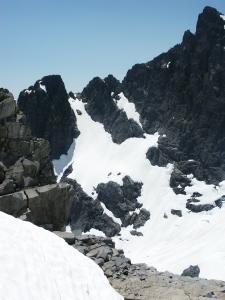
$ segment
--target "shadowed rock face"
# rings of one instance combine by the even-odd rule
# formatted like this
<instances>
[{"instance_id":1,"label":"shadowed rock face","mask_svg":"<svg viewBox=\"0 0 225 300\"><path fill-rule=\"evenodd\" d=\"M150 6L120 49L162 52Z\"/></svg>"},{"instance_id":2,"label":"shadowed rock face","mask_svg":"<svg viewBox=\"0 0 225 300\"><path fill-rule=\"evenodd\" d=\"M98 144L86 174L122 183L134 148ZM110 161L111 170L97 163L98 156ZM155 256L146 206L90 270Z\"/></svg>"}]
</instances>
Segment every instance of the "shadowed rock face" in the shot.
<instances>
[{"instance_id":1,"label":"shadowed rock face","mask_svg":"<svg viewBox=\"0 0 225 300\"><path fill-rule=\"evenodd\" d=\"M7 89L0 89L0 210L6 213L32 222L37 225L42 226L51 230L62 230L67 223L69 218L73 195L73 191L70 185L65 183L59 184L55 184L55 177L51 160L49 142L43 139L33 137L30 128L27 126L25 116L17 109L15 101L12 94Z\"/></svg>"},{"instance_id":2,"label":"shadowed rock face","mask_svg":"<svg viewBox=\"0 0 225 300\"><path fill-rule=\"evenodd\" d=\"M97 77L90 81L88 85L84 89L81 95L84 102L86 102L86 109L89 114L94 121L97 121L103 124L106 131L110 133L114 142L119 144L131 137L143 137L143 131L139 125L132 119L128 119L126 113L118 108L115 102L113 97L117 95L121 90L120 82L115 78L111 74L103 80L101 78Z\"/></svg>"},{"instance_id":3,"label":"shadowed rock face","mask_svg":"<svg viewBox=\"0 0 225 300\"><path fill-rule=\"evenodd\" d=\"M46 139L50 142L51 152L51 157L55 159L59 158L61 154L66 154L73 141L79 134L76 123L76 118L74 113L72 110L68 101L68 95L60 75L52 75L50 76L46 76L39 80L32 86L20 93L18 100L18 105L25 115L28 123L31 128L33 136Z\"/></svg>"},{"instance_id":4,"label":"shadowed rock face","mask_svg":"<svg viewBox=\"0 0 225 300\"><path fill-rule=\"evenodd\" d=\"M225 78L225 21L220 17L220 13L215 9L206 7L199 17L197 22L196 35L187 30L184 34L182 43L178 45L145 64L138 64L132 67L128 72L122 83L122 90L129 100L134 102L140 114L144 130L149 133L158 132L167 136L167 142L161 143L159 149L153 149L148 152L148 158L155 164L164 165L168 162L177 162L192 159L200 163L192 170L197 178L212 183L217 183L225 178Z\"/></svg>"}]
</instances>

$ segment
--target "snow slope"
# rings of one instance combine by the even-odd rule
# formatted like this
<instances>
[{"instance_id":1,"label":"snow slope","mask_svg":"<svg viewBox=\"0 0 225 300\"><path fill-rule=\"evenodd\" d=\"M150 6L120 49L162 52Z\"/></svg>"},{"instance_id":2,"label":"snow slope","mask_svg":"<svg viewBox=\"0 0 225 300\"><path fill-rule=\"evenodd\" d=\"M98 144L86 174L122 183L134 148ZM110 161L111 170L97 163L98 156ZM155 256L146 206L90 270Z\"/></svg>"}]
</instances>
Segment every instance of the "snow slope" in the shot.
<instances>
[{"instance_id":1,"label":"snow slope","mask_svg":"<svg viewBox=\"0 0 225 300\"><path fill-rule=\"evenodd\" d=\"M122 300L123 298L117 294L109 284L101 269L92 261L64 242L64 240L51 233L28 222L24 222L20 220L0 212L0 300L38 300L42 299L51 300L106 300Z\"/></svg>"},{"instance_id":2,"label":"snow slope","mask_svg":"<svg viewBox=\"0 0 225 300\"><path fill-rule=\"evenodd\" d=\"M186 188L187 195L175 195L169 185L169 181L173 166L169 164L165 169L150 164L145 155L150 146L157 145L158 135L145 135L145 138L130 138L119 145L112 142L110 134L105 131L103 125L93 121L86 112L82 101L70 99L71 105L77 117L78 127L81 133L76 142L76 146L73 158L73 172L68 176L77 180L87 194L93 197L92 193L98 183L112 180L121 184L123 176L128 175L134 180L143 182L142 194L139 200L151 213L151 218L141 230L145 236L141 237L132 236L129 232L131 228L123 229L122 236L114 238L117 247L124 249L126 256L130 257L133 262L144 262L157 268L161 271L168 270L175 273L180 273L191 264L199 264L201 271L201 276L206 278L225 279L224 261L225 257L225 208L216 208L211 211L196 214L188 212L185 206L192 193L197 191L203 194L200 203L212 203L225 193L225 182L222 182L218 188L192 179L193 186ZM116 104L127 113L128 117L134 116L137 121L139 119L133 105L122 95L122 103ZM183 214L182 218L172 215L170 209L181 209ZM76 113L77 108L81 111L82 115ZM169 218L163 218L165 213Z\"/></svg>"}]
</instances>

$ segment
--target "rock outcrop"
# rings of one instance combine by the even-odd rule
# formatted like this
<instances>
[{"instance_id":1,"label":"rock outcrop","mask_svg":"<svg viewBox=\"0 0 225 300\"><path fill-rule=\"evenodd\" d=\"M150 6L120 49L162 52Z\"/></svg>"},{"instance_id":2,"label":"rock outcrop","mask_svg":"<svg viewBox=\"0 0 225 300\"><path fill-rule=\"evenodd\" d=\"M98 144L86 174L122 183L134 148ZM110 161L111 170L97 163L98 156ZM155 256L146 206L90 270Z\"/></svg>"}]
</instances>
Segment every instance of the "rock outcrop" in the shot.
<instances>
[{"instance_id":1,"label":"rock outcrop","mask_svg":"<svg viewBox=\"0 0 225 300\"><path fill-rule=\"evenodd\" d=\"M98 230L104 232L106 236L111 237L116 235L120 233L121 228L119 224L115 222L112 218L105 213L101 204L99 200L95 200L84 192L82 188L75 180L64 177L62 178L62 182L66 182L72 186L75 192L72 203L70 218L70 224L72 231L79 235L83 232L86 232L93 228Z\"/></svg>"},{"instance_id":2,"label":"rock outcrop","mask_svg":"<svg viewBox=\"0 0 225 300\"><path fill-rule=\"evenodd\" d=\"M1 109L0 114L0 210L6 213L32 222L37 225L45 227L52 230L61 230L68 223L72 201L73 193L71 186L67 184L55 184L56 181L50 156L50 149L48 141L38 138L33 138L30 129L27 125L25 116L17 109L15 101L12 94L7 89L0 89L0 105Z\"/></svg>"},{"instance_id":3,"label":"rock outcrop","mask_svg":"<svg viewBox=\"0 0 225 300\"><path fill-rule=\"evenodd\" d=\"M132 225L136 229L144 225L146 221L150 219L150 212L143 208L141 210L142 204L138 202L137 198L141 195L142 183L138 182L134 182L129 176L125 176L122 180L124 184L120 185L116 182L110 181L106 183L102 183L97 186L96 191L98 195L97 199L105 205L107 209L111 211L116 218L120 218L123 226L127 226ZM141 209L138 213L134 211L137 209Z\"/></svg>"},{"instance_id":4,"label":"rock outcrop","mask_svg":"<svg viewBox=\"0 0 225 300\"><path fill-rule=\"evenodd\" d=\"M100 183L96 188L97 199L95 199L86 194L81 187L76 181L68 177L72 170L72 164L65 171L60 182L65 182L73 186L75 193L72 204L70 220L70 224L72 231L78 235L83 232L87 232L93 228L103 232L108 237L112 237L119 234L121 230L121 226L125 227L132 225L134 229L142 227L150 218L150 212L142 207L142 204L138 202L137 198L141 195L142 183L133 181L129 176L125 176L122 180L124 184L120 185L116 182L110 181L107 183ZM103 203L108 211L104 212ZM137 236L142 234L137 232ZM112 214L115 218L111 218ZM111 215L108 215L109 211Z\"/></svg>"},{"instance_id":5,"label":"rock outcrop","mask_svg":"<svg viewBox=\"0 0 225 300\"><path fill-rule=\"evenodd\" d=\"M74 139L80 134L76 124L76 117L69 104L68 99L69 98L60 75L49 75L51 76L46 76L39 80L32 86L20 93L18 100L19 109L26 115L27 122L31 129L32 135L39 138L43 138L49 141L51 149L51 159L58 159L61 154L66 154Z\"/></svg>"},{"instance_id":6,"label":"rock outcrop","mask_svg":"<svg viewBox=\"0 0 225 300\"><path fill-rule=\"evenodd\" d=\"M190 159L196 162L191 166L191 172L200 180L215 184L225 179L225 126L225 102L224 98L225 84L225 22L216 9L207 6L199 16L195 35L189 31L185 32L181 43L147 63L134 65L128 72L122 83L121 89L129 100L135 103L136 107L140 114L143 127L147 133L153 133L157 131L162 135L167 135L164 139L159 141L159 146L149 149L147 156L152 163L164 167L168 162L180 164Z\"/></svg>"},{"instance_id":7,"label":"rock outcrop","mask_svg":"<svg viewBox=\"0 0 225 300\"><path fill-rule=\"evenodd\" d=\"M183 271L181 276L188 276L193 278L198 277L199 277L200 271L200 269L198 265L192 266L192 265L190 266L186 269Z\"/></svg>"},{"instance_id":8,"label":"rock outcrop","mask_svg":"<svg viewBox=\"0 0 225 300\"><path fill-rule=\"evenodd\" d=\"M94 121L98 121L104 125L105 130L111 134L113 142L120 144L127 139L131 137L143 137L143 131L141 127L133 119L129 119L124 111L119 109L116 104L114 99L120 91L120 82L111 75L110 75L103 80L101 78L97 77L90 81L88 85L83 89L81 96L83 101L87 103L85 107L88 113Z\"/></svg>"}]
</instances>

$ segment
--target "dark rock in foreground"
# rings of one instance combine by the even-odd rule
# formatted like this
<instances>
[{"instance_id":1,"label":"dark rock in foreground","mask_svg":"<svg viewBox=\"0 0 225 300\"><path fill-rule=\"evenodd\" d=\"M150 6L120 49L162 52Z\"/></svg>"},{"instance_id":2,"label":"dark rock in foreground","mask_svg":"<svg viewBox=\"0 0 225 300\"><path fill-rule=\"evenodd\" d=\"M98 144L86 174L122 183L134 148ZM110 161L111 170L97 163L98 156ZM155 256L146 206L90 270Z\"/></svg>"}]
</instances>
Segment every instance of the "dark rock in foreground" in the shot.
<instances>
[{"instance_id":1,"label":"dark rock in foreground","mask_svg":"<svg viewBox=\"0 0 225 300\"><path fill-rule=\"evenodd\" d=\"M39 187L34 188L30 188L13 193L0 196L0 211L1 211L14 216L15 217L19 217L24 220L29 221L37 225L45 228L49 230L63 230L66 224L68 224L69 220L73 196L73 191L70 185L65 184L61 183L62 184L57 184L47 185Z\"/></svg>"},{"instance_id":2,"label":"dark rock in foreground","mask_svg":"<svg viewBox=\"0 0 225 300\"><path fill-rule=\"evenodd\" d=\"M198 265L192 266L192 265L183 271L181 276L188 276L193 278L195 277L199 277L200 271L200 269Z\"/></svg>"},{"instance_id":3,"label":"dark rock in foreground","mask_svg":"<svg viewBox=\"0 0 225 300\"><path fill-rule=\"evenodd\" d=\"M77 128L75 115L70 106L67 93L63 81L59 75L49 75L51 76L46 76L36 82L34 86L30 86L27 90L23 90L20 94L18 100L18 105L25 115L33 136L46 139L49 141L51 149L51 157L54 159L58 159L61 154L66 154L74 139L79 135L79 131Z\"/></svg>"}]
</instances>

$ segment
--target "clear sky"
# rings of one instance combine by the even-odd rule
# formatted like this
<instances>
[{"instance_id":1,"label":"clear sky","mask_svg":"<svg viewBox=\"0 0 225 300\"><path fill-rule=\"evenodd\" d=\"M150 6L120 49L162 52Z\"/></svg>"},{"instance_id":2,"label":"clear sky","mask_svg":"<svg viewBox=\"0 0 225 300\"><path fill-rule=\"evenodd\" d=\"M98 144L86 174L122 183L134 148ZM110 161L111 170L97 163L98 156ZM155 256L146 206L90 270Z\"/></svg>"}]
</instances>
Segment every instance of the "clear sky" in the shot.
<instances>
[{"instance_id":1,"label":"clear sky","mask_svg":"<svg viewBox=\"0 0 225 300\"><path fill-rule=\"evenodd\" d=\"M45 75L54 74L61 74L66 86L67 90L80 91L95 76L103 77L110 73L121 80L125 75L128 69L135 63L148 61L181 41L183 33L187 28L194 32L198 15L206 5L213 6L225 14L225 0L37 0L0 0L0 35L1 39L0 54L0 86L8 88L17 96L22 89L26 88Z\"/></svg>"}]
</instances>

